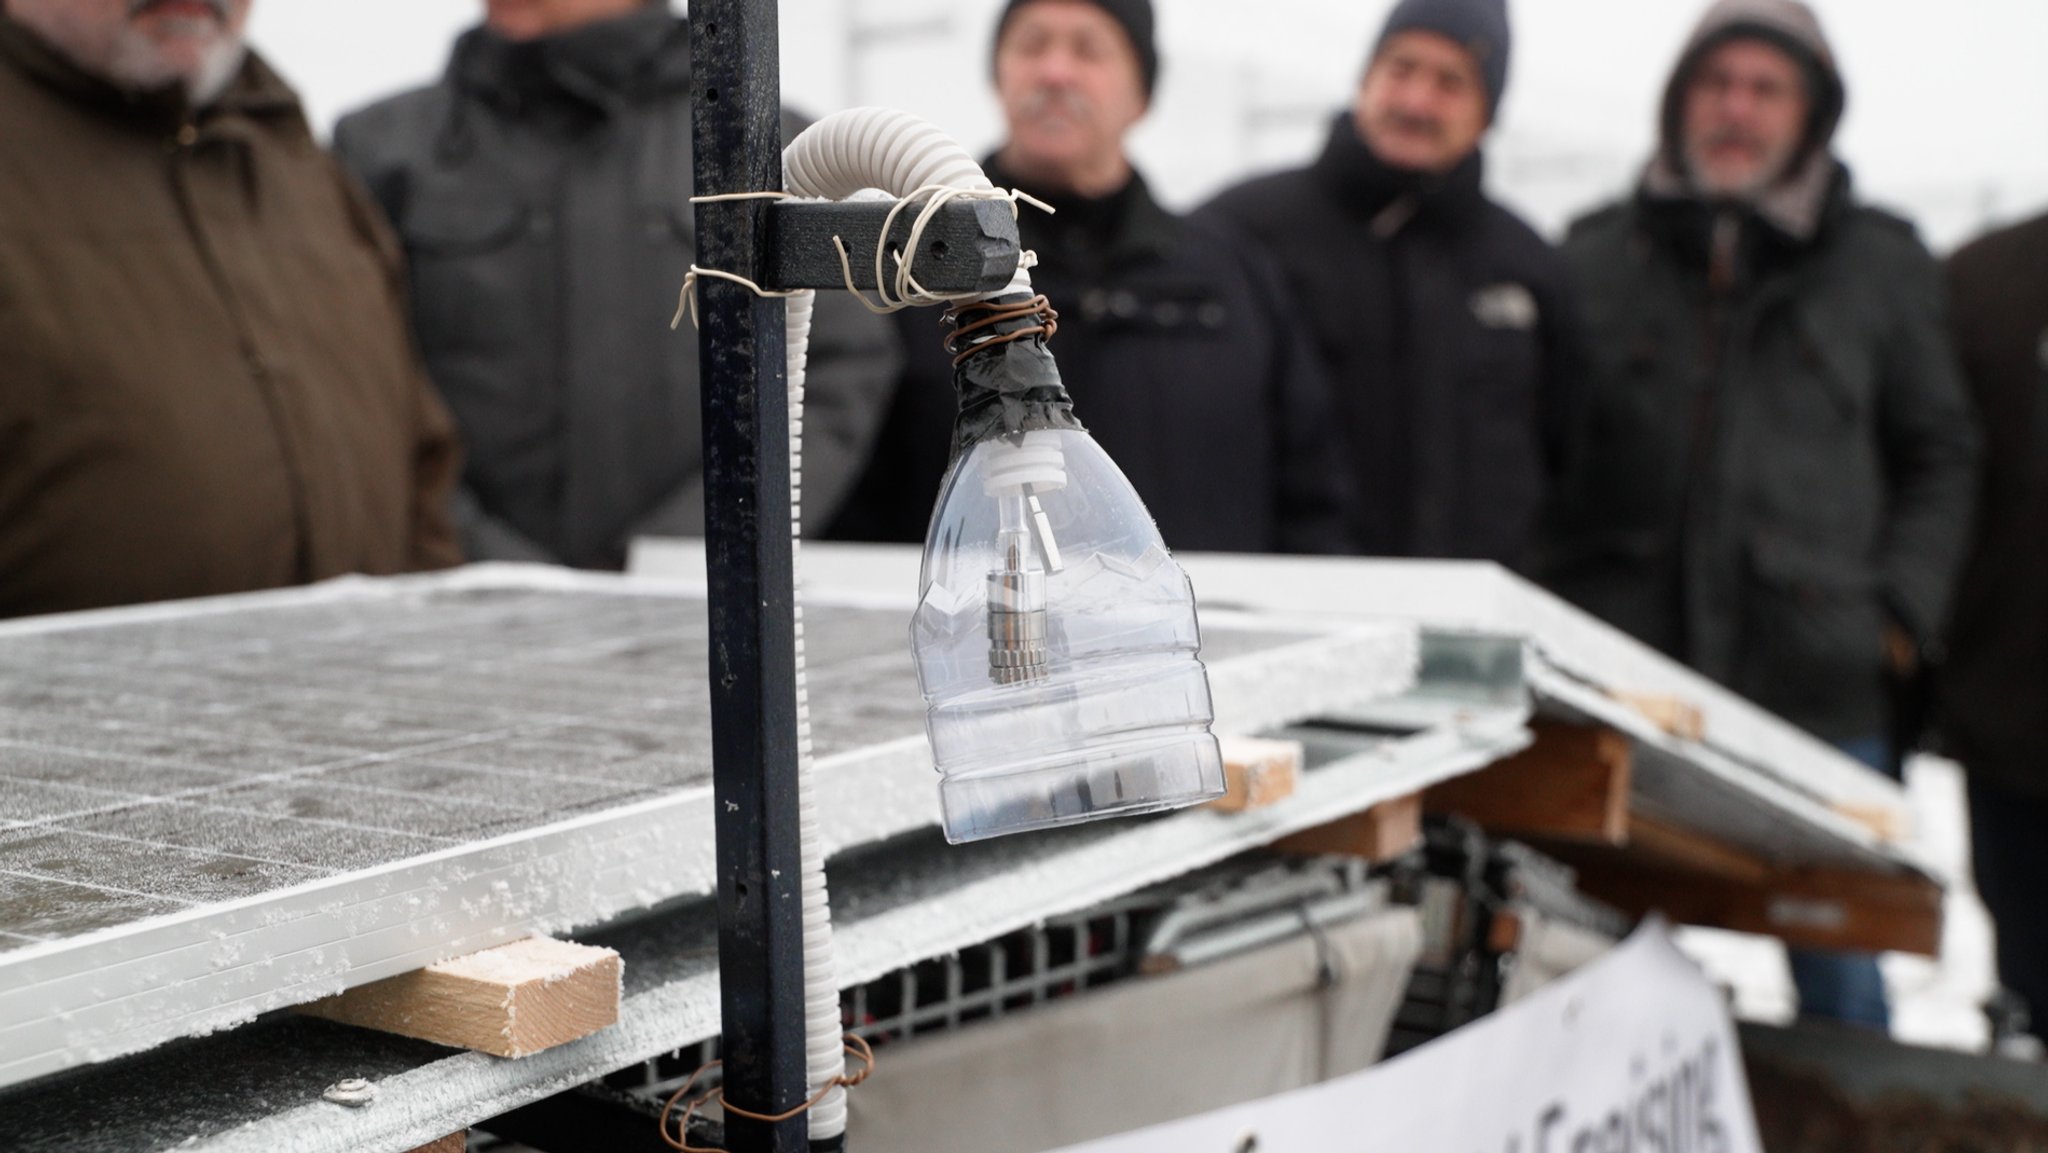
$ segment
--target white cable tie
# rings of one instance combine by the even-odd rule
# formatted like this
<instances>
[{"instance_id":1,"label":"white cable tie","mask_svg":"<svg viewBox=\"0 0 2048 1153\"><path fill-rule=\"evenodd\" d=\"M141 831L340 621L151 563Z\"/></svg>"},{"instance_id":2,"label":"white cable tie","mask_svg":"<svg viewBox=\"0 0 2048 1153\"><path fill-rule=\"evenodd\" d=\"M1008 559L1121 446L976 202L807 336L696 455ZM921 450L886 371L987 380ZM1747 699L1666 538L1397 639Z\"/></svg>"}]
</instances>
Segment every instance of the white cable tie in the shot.
<instances>
[{"instance_id":1,"label":"white cable tie","mask_svg":"<svg viewBox=\"0 0 2048 1153\"><path fill-rule=\"evenodd\" d=\"M765 190L689 197L689 203L694 204L726 202L756 199L793 199L795 194L784 191Z\"/></svg>"},{"instance_id":2,"label":"white cable tie","mask_svg":"<svg viewBox=\"0 0 2048 1153\"><path fill-rule=\"evenodd\" d=\"M741 285L761 298L788 298L801 296L812 291L808 289L788 290L770 290L747 278L726 271L703 268L693 264L689 268L680 292L677 309L671 320L670 327L672 331L677 329L686 313L694 327L699 327L699 318L696 287L700 280L707 277L723 280Z\"/></svg>"}]
</instances>

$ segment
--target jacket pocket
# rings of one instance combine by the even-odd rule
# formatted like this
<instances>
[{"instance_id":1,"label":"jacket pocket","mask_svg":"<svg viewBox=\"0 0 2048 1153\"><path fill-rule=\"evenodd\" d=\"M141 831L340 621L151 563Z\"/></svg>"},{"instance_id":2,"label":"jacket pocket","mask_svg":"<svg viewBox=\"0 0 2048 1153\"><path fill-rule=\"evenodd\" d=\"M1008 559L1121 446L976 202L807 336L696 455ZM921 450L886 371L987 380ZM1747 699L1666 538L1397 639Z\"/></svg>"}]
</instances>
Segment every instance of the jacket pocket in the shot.
<instances>
[{"instance_id":1,"label":"jacket pocket","mask_svg":"<svg viewBox=\"0 0 2048 1153\"><path fill-rule=\"evenodd\" d=\"M1825 713L1846 697L1876 690L1882 670L1884 614L1878 573L1866 560L1802 540L1765 533L1752 540L1748 552L1749 584L1738 688L1768 706L1798 717Z\"/></svg>"},{"instance_id":2,"label":"jacket pocket","mask_svg":"<svg viewBox=\"0 0 2048 1153\"><path fill-rule=\"evenodd\" d=\"M423 198L408 205L398 225L409 249L422 254L438 257L467 255L503 247L524 231L529 213L522 205L506 202L479 201L471 198Z\"/></svg>"},{"instance_id":3,"label":"jacket pocket","mask_svg":"<svg viewBox=\"0 0 2048 1153\"><path fill-rule=\"evenodd\" d=\"M539 244L543 220L519 204L447 196L417 199L397 222L408 251L416 332L438 382L459 406L458 390L498 393L517 387L505 374L525 371L541 348L535 321L546 314L548 244ZM451 360L479 369L458 381Z\"/></svg>"}]
</instances>

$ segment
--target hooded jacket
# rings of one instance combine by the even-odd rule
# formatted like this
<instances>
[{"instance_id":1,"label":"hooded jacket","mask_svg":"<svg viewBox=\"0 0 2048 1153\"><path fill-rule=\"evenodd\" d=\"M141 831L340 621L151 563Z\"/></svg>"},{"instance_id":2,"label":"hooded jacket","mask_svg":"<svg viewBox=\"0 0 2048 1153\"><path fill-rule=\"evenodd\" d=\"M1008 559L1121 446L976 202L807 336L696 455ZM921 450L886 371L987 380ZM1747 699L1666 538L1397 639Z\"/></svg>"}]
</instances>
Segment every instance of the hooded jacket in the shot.
<instances>
[{"instance_id":1,"label":"hooded jacket","mask_svg":"<svg viewBox=\"0 0 2048 1153\"><path fill-rule=\"evenodd\" d=\"M1322 155L1308 168L1261 177L1227 190L1195 215L1238 227L1266 245L1284 272L1332 376L1341 459L1354 491L1350 528L1359 550L1369 555L1482 559L1517 565L1527 561L1546 489L1565 459L1576 357L1564 266L1557 253L1520 219L1484 196L1479 153L1441 177L1398 171L1377 160L1347 114L1337 118Z\"/></svg>"},{"instance_id":2,"label":"hooded jacket","mask_svg":"<svg viewBox=\"0 0 2048 1153\"><path fill-rule=\"evenodd\" d=\"M348 115L335 128L335 151L361 177L397 227L410 262L414 327L434 380L453 410L469 450L460 507L467 546L479 558L538 560L594 568L619 568L633 535L701 535L704 499L698 342L692 326L668 327L694 250L689 31L663 4L526 44L509 42L480 27L461 36L440 82ZM802 505L806 526L818 528L839 508L867 452L901 362L892 333L843 292L820 292L809 350Z\"/></svg>"},{"instance_id":3,"label":"hooded jacket","mask_svg":"<svg viewBox=\"0 0 2048 1153\"><path fill-rule=\"evenodd\" d=\"M1899 626L1930 654L1938 649L1971 506L1976 433L1950 342L1939 270L1908 224L1854 202L1848 173L1826 147L1841 109L1839 77L1809 12L1786 0L1727 0L1710 10L1674 73L1666 102L1666 138L1635 196L1576 223L1565 247L1578 283L1591 349L1585 453L1562 488L1541 564L1546 580L1567 598L1829 740L1854 740L1886 734L1885 629ZM1750 201L1708 200L1684 176L1675 108L1695 66L1714 45L1748 34L1782 45L1819 78L1806 144L1783 180Z\"/></svg>"},{"instance_id":4,"label":"hooded jacket","mask_svg":"<svg viewBox=\"0 0 2048 1153\"><path fill-rule=\"evenodd\" d=\"M0 16L0 616L255 590L352 572L391 573L458 561L444 503L458 463L447 415L431 393L406 329L397 251L374 209L312 139L295 96L258 56L250 55L228 89L209 108L191 108L179 90L127 91L82 70L19 24Z\"/></svg>"},{"instance_id":5,"label":"hooded jacket","mask_svg":"<svg viewBox=\"0 0 2048 1153\"><path fill-rule=\"evenodd\" d=\"M1038 253L1033 282L1061 315L1051 347L1078 417L1132 483L1170 548L1207 551L1325 553L1346 552L1345 489L1334 455L1328 383L1280 278L1263 251L1233 232L1174 216L1156 203L1139 175L1111 196L1085 200L1034 189L990 160L985 166L992 181L1050 199L1058 212L1050 216L1026 208L1018 223L1024 247ZM899 312L910 364L870 470L834 533L846 539L922 541L951 452L958 401L935 309Z\"/></svg>"}]
</instances>

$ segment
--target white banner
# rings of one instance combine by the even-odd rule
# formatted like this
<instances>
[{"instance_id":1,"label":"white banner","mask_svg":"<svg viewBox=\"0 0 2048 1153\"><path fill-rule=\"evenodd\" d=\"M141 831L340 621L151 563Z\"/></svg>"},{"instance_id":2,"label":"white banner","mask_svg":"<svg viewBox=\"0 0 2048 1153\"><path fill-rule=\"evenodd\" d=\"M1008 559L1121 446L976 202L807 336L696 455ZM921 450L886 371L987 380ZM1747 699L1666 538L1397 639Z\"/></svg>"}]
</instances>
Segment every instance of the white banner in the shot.
<instances>
[{"instance_id":1,"label":"white banner","mask_svg":"<svg viewBox=\"0 0 2048 1153\"><path fill-rule=\"evenodd\" d=\"M1067 1153L1635 1153L1762 1153L1732 1025L1721 997L1658 923L1646 925L1611 953L1512 1006L1391 1061L1324 1084L1072 1148Z\"/></svg>"}]
</instances>

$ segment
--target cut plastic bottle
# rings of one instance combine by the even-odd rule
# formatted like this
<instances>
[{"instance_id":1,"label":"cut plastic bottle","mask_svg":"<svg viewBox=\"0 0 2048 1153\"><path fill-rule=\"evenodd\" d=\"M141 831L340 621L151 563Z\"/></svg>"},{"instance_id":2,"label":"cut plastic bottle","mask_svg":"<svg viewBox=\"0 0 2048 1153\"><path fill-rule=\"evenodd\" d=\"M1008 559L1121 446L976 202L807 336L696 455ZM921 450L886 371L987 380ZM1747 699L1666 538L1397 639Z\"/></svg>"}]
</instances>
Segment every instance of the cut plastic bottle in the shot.
<instances>
[{"instance_id":1,"label":"cut plastic bottle","mask_svg":"<svg viewBox=\"0 0 2048 1153\"><path fill-rule=\"evenodd\" d=\"M1087 820L1177 808L1221 795L1225 785L1220 750L1209 730L1213 715L1192 590L1129 482L1086 432L1062 428L1005 435L982 441L958 456L944 483L927 540L912 638L933 751L940 772L944 832L953 843Z\"/></svg>"}]
</instances>

